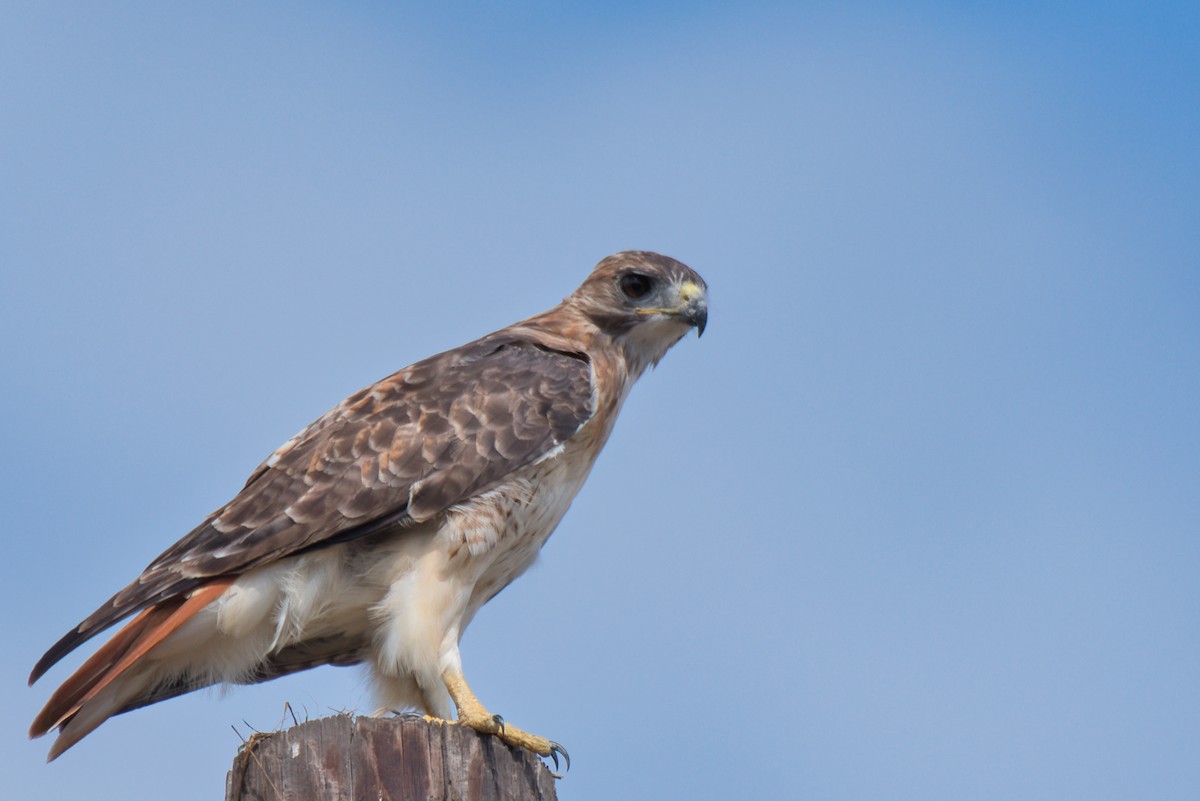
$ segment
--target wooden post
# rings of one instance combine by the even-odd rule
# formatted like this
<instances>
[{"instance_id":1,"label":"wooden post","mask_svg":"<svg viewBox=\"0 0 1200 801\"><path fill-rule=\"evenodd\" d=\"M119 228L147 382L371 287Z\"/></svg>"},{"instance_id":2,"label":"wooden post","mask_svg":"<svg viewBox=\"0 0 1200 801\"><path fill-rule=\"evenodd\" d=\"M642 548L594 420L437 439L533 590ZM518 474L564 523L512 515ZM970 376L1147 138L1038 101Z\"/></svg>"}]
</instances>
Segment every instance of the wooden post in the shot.
<instances>
[{"instance_id":1,"label":"wooden post","mask_svg":"<svg viewBox=\"0 0 1200 801\"><path fill-rule=\"evenodd\" d=\"M496 738L461 726L428 722L418 717L371 718L343 714L305 722L287 730L251 736L236 757L226 782L226 801L459 801L556 801L554 781L547 766L535 754L511 747Z\"/></svg>"}]
</instances>

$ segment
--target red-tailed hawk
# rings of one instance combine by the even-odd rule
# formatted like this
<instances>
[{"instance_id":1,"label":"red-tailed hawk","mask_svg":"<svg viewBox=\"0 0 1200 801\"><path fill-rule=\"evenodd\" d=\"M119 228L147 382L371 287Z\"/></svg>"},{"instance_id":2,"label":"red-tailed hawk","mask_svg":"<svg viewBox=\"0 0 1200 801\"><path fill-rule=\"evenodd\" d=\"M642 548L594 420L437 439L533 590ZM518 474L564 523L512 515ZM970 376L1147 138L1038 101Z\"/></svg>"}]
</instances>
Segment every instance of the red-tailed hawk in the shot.
<instances>
[{"instance_id":1,"label":"red-tailed hawk","mask_svg":"<svg viewBox=\"0 0 1200 801\"><path fill-rule=\"evenodd\" d=\"M706 283L686 265L654 253L632 251L607 257L575 292L550 310L459 347L418 362L350 396L272 453L253 473L237 495L150 564L137 578L51 647L31 672L31 684L73 649L123 619L136 615L57 689L31 726L31 737L59 731L48 758L56 757L114 715L218 683L255 683L321 665L368 664L384 711L411 707L445 719L452 699L460 723L556 759L561 746L503 723L479 703L463 677L458 641L479 608L530 566L585 480L633 383L692 327L703 333L707 315Z\"/></svg>"}]
</instances>

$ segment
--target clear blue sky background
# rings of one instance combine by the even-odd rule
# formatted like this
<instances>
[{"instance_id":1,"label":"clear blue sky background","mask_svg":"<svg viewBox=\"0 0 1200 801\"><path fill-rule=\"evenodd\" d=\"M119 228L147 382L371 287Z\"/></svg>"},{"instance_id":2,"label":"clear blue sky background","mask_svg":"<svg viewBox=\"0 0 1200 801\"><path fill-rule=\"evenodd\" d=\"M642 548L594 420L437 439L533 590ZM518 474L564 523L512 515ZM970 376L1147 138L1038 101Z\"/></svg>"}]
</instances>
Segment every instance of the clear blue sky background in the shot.
<instances>
[{"instance_id":1,"label":"clear blue sky background","mask_svg":"<svg viewBox=\"0 0 1200 801\"><path fill-rule=\"evenodd\" d=\"M693 265L711 284L710 333L686 340L636 388L596 470L537 567L482 612L463 643L467 670L483 700L513 722L567 744L575 763L559 790L564 801L622 798L971 799L1195 799L1200 780L1200 22L1195 3L736 4L477 4L437 10L380 3L12 3L0 10L0 204L4 557L0 562L7 645L0 657L4 797L217 800L238 735L279 725L285 700L308 716L372 705L357 671L325 669L260 687L183 698L112 721L51 767L24 728L74 659L29 691L24 678L40 652L233 492L264 454L345 395L395 369L552 305L613 250L655 248Z\"/></svg>"}]
</instances>

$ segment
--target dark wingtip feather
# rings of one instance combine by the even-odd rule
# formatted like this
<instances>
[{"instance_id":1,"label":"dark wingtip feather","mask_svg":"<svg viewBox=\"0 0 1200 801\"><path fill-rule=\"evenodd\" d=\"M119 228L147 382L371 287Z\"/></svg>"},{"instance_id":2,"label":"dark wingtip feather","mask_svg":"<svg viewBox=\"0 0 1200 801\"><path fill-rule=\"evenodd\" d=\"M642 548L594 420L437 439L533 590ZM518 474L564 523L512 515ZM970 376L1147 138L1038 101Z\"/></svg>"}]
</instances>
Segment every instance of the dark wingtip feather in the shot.
<instances>
[{"instance_id":1,"label":"dark wingtip feather","mask_svg":"<svg viewBox=\"0 0 1200 801\"><path fill-rule=\"evenodd\" d=\"M185 593L202 583L202 579L182 577L174 573L165 573L155 577L154 582L144 582L141 577L112 598L66 634L45 653L33 668L27 683L31 686L68 654L102 632L137 612L160 602Z\"/></svg>"},{"instance_id":2,"label":"dark wingtip feather","mask_svg":"<svg viewBox=\"0 0 1200 801\"><path fill-rule=\"evenodd\" d=\"M52 667L68 654L92 636L94 632L87 635L82 635L77 627L67 633L44 654L34 667L28 679L28 685L31 686L37 681Z\"/></svg>"}]
</instances>

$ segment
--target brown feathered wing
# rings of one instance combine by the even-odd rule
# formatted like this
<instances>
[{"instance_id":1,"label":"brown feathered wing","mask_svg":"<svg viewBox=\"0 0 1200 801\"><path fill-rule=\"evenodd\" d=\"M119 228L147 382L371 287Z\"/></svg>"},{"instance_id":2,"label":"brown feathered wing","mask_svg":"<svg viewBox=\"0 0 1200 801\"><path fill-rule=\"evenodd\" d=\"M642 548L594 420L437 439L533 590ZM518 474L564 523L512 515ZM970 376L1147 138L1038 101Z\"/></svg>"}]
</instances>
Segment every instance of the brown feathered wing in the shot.
<instances>
[{"instance_id":1,"label":"brown feathered wing","mask_svg":"<svg viewBox=\"0 0 1200 801\"><path fill-rule=\"evenodd\" d=\"M143 611L64 683L38 717L30 734L41 734L64 723L89 699L189 617L221 594L238 574L291 555L426 520L500 483L509 474L547 454L571 437L592 415L591 367L583 354L550 349L528 334L500 332L412 365L352 395L287 442L254 471L240 493L154 561L132 582L52 646L33 669L30 684L77 646L129 615ZM360 659L342 642L304 643L263 663L251 682L325 663L352 663ZM113 714L198 688L183 680L150 690Z\"/></svg>"}]
</instances>

